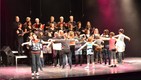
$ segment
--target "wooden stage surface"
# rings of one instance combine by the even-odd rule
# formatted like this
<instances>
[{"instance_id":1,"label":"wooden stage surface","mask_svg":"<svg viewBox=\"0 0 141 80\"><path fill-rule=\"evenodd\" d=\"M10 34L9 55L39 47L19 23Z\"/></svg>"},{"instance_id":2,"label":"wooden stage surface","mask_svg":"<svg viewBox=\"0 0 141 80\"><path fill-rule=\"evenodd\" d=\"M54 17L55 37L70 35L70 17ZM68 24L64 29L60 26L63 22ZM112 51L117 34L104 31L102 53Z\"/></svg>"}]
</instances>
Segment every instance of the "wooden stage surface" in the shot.
<instances>
[{"instance_id":1,"label":"wooden stage surface","mask_svg":"<svg viewBox=\"0 0 141 80\"><path fill-rule=\"evenodd\" d=\"M133 78L133 80L141 80L141 75L139 76L137 76L141 73L134 73L136 72L140 72L141 70L141 58L137 58L133 57L134 58L125 58L124 63L122 64L118 64L117 67L113 68L109 67L108 65L100 64L95 64L95 68L91 67L89 69L85 69L86 65L86 64L81 65L83 66L77 65L78 66L73 65L72 69L68 68L70 67L68 66L67 65L65 69L63 69L58 66L59 67L47 66L43 67L43 71L39 71L40 76L36 76L32 77L31 74L31 67L24 64L16 66L12 66L2 67L1 65L0 70L0 80L10 79L23 79L21 80L28 79L67 79L65 80L71 79L82 80L87 78L88 79L94 79L95 76L96 80L115 80L124 79L128 80ZM121 76L121 74L124 74L125 76L118 79L116 78L118 75ZM102 79L102 78L102 75L103 76L107 76L108 77L103 77L104 78L106 79ZM130 76L133 75L128 73L133 73L136 75ZM113 76L116 75L115 77ZM109 76L107 75L111 75ZM125 75L126 74L128 75ZM101 76L101 79L100 77ZM90 77L92 78L89 78ZM110 78L112 79L109 79Z\"/></svg>"}]
</instances>

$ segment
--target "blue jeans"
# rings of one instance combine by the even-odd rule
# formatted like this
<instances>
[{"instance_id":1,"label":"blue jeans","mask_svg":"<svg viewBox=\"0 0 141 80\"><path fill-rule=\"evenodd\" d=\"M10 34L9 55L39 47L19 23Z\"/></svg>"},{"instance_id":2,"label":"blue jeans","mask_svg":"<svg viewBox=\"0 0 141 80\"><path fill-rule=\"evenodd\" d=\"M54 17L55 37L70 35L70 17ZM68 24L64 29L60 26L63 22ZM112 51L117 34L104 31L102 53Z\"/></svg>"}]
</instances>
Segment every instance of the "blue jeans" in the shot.
<instances>
[{"instance_id":1,"label":"blue jeans","mask_svg":"<svg viewBox=\"0 0 141 80\"><path fill-rule=\"evenodd\" d=\"M110 66L111 63L111 60L110 55L111 55L108 49L106 48L104 48L103 51L103 55L104 63L107 64L107 59Z\"/></svg>"},{"instance_id":2,"label":"blue jeans","mask_svg":"<svg viewBox=\"0 0 141 80\"><path fill-rule=\"evenodd\" d=\"M37 73L38 72L38 68L40 64L39 65L40 55L40 50L39 53L34 54L34 51L32 51L31 54L32 59L32 63L31 67L32 73L36 72Z\"/></svg>"},{"instance_id":3,"label":"blue jeans","mask_svg":"<svg viewBox=\"0 0 141 80\"><path fill-rule=\"evenodd\" d=\"M103 56L102 55L102 51L97 51L96 54L96 62L97 64L100 60L100 64L102 64L103 59L102 61Z\"/></svg>"},{"instance_id":4,"label":"blue jeans","mask_svg":"<svg viewBox=\"0 0 141 80\"><path fill-rule=\"evenodd\" d=\"M41 58L40 56L39 61L39 65L41 71L42 69L42 68L44 65L44 58Z\"/></svg>"},{"instance_id":5,"label":"blue jeans","mask_svg":"<svg viewBox=\"0 0 141 80\"><path fill-rule=\"evenodd\" d=\"M70 50L62 50L63 63L63 69L65 67L66 63L66 55L68 58L68 62L71 69L72 65L72 52L71 54Z\"/></svg>"},{"instance_id":6,"label":"blue jeans","mask_svg":"<svg viewBox=\"0 0 141 80\"><path fill-rule=\"evenodd\" d=\"M118 52L118 63L122 63L122 59L123 55L122 56L123 52Z\"/></svg>"}]
</instances>

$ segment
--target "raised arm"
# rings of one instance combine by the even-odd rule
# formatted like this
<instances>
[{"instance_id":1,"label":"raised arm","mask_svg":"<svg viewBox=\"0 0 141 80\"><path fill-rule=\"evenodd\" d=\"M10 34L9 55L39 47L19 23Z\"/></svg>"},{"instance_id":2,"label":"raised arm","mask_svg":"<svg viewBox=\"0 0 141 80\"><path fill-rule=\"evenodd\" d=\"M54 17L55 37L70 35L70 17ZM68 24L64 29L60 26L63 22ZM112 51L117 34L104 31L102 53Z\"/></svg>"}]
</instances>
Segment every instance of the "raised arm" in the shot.
<instances>
[{"instance_id":1,"label":"raised arm","mask_svg":"<svg viewBox=\"0 0 141 80\"><path fill-rule=\"evenodd\" d=\"M124 38L129 40L130 42L130 37L129 37L125 35L124 34Z\"/></svg>"},{"instance_id":2,"label":"raised arm","mask_svg":"<svg viewBox=\"0 0 141 80\"><path fill-rule=\"evenodd\" d=\"M76 38L75 41L75 42L79 42Z\"/></svg>"},{"instance_id":3,"label":"raised arm","mask_svg":"<svg viewBox=\"0 0 141 80\"><path fill-rule=\"evenodd\" d=\"M47 48L48 47L52 44L52 42L48 42Z\"/></svg>"},{"instance_id":4,"label":"raised arm","mask_svg":"<svg viewBox=\"0 0 141 80\"><path fill-rule=\"evenodd\" d=\"M111 39L109 38L107 38L101 37L102 40L107 41Z\"/></svg>"},{"instance_id":5,"label":"raised arm","mask_svg":"<svg viewBox=\"0 0 141 80\"><path fill-rule=\"evenodd\" d=\"M84 48L87 44L86 42L83 46L82 46L77 50L78 52Z\"/></svg>"},{"instance_id":6,"label":"raised arm","mask_svg":"<svg viewBox=\"0 0 141 80\"><path fill-rule=\"evenodd\" d=\"M50 42L45 41L41 40L41 43L44 44L49 44Z\"/></svg>"},{"instance_id":7,"label":"raised arm","mask_svg":"<svg viewBox=\"0 0 141 80\"><path fill-rule=\"evenodd\" d=\"M119 37L119 35L114 35L116 36L112 36L115 38Z\"/></svg>"},{"instance_id":8,"label":"raised arm","mask_svg":"<svg viewBox=\"0 0 141 80\"><path fill-rule=\"evenodd\" d=\"M27 42L25 42L21 44L22 46L27 45L31 45L31 41Z\"/></svg>"},{"instance_id":9,"label":"raised arm","mask_svg":"<svg viewBox=\"0 0 141 80\"><path fill-rule=\"evenodd\" d=\"M95 46L99 46L98 45L93 42L94 47Z\"/></svg>"}]
</instances>

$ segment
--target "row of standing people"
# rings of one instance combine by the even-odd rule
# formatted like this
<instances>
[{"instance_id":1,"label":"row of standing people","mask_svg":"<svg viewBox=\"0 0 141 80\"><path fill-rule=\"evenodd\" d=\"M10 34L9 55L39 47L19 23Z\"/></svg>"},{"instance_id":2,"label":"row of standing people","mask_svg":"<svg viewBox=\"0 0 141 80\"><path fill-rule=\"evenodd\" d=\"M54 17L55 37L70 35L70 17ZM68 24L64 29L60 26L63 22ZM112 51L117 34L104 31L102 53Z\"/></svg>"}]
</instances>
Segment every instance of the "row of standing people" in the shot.
<instances>
[{"instance_id":1,"label":"row of standing people","mask_svg":"<svg viewBox=\"0 0 141 80\"><path fill-rule=\"evenodd\" d=\"M81 27L81 22L78 22L78 26L74 25L71 23L69 27L66 28L66 26L60 27L60 29L58 29L56 28L54 23L50 23L50 27L49 25L46 29L42 26L38 28L37 27L32 29L33 30L25 30L27 29L21 30L23 29L21 24L18 25L18 30L16 31L18 35L19 47L20 47L19 50L20 53L21 44L24 42L22 38L23 38L24 34L33 32L34 33L37 35L38 35L39 39L42 39L46 41L49 39L54 38L60 39L59 42L60 43L65 46L66 46L66 50L54 50L51 52L56 53L54 59L55 67L57 63L58 62L56 57L59 53L60 59L59 57L60 65L64 65L62 67L64 68L66 64L66 56L68 57L68 61L71 69L72 65L72 54L75 54L76 62L77 64L78 62L78 55L80 55L81 56L80 58L82 59L82 52L84 52L79 49L81 45L81 47L83 43L87 48L85 48L87 55L87 67L85 68L89 68L90 61L90 59L94 66L94 59L96 62L100 61L98 62L102 63L104 59L105 65L107 62L107 58L109 62L109 65L112 64L113 67L115 63L111 63L112 60L112 62L116 60L115 55L116 51L118 52L119 56L118 55L119 60L118 60L121 64L122 60L122 55L125 50L125 46L124 39L125 38L129 40L130 40L130 38L124 35L124 31L123 29L119 29L119 34L115 36L112 35L114 35L114 33L111 33L109 37L109 31L106 29L102 35L100 36L98 29L96 28L87 27L83 29ZM109 43L114 44L114 45L111 46L115 48L114 49L110 49L110 47L107 47L111 44ZM116 37L115 41L117 41L115 47L115 42L110 39L114 37L115 39ZM65 41L61 39L65 39L63 38L70 39L66 41ZM73 41L70 40L73 39L78 40L77 42ZM95 60L94 58L94 52L96 56ZM64 37L60 38L61 34ZM114 36L110 38L109 38L111 35ZM39 19L37 17L37 23ZM102 53L103 50L104 56ZM90 24L90 22L87 23ZM58 41L57 39L56 43ZM77 47L77 48L74 47L78 46ZM66 54L64 54L61 53L65 53ZM76 45L78 44L79 46ZM82 62L81 59L80 61ZM62 25L61 23L60 25ZM111 40L111 42L109 41ZM80 43L81 41L82 43ZM86 44L84 44L85 42ZM111 57L112 56L114 57Z\"/></svg>"},{"instance_id":2,"label":"row of standing people","mask_svg":"<svg viewBox=\"0 0 141 80\"><path fill-rule=\"evenodd\" d=\"M108 38L104 37L100 37L100 35L96 34L94 39L94 36L92 36L88 37L88 39L83 39L86 38L84 35L79 39L78 39L80 36L76 38L74 38L74 32L72 32L72 31L67 34L68 33L63 33L63 31L59 31L62 32L62 37L59 33L56 32L53 39L52 37L50 40L52 41L50 43L49 42L37 41L40 42L45 43L49 43L47 48L49 48L50 44L58 43L61 43L62 47L61 48L63 49L59 50L53 50L54 55L61 54L59 59L60 61L60 66L62 66L62 68L65 68L66 62L66 55L68 58L68 60L70 68L72 67L72 55L74 50L75 52L75 55L82 55L82 50L86 45L87 59L87 67L85 68L89 68L90 60L91 60L94 68L94 54L96 51L96 60L100 59L99 60L101 64L103 59L104 59L105 63L105 65L107 61L105 60L109 59L109 65L111 65L111 67L116 67L116 62L117 64L116 57L116 51L118 52L119 56L118 55L119 61L119 63L122 63L122 58L121 54L124 52L125 48L124 38L125 38L129 40L131 39L123 34L123 29L120 29L118 35L114 36L114 32L110 32L110 37ZM42 50L40 48L38 44L38 49L40 52L36 52L36 50L34 50L34 45L36 49L37 46L32 43L36 39L31 39L30 42L23 43L22 45L27 44L31 45L32 49L31 47L31 53L35 55L38 53L38 58L40 54ZM32 56L32 68L33 70L35 66L35 57ZM107 52L105 56L102 57L102 50L106 51L105 50L105 48ZM104 45L104 41L108 41L109 43L106 45ZM36 72L38 72L38 67L37 67L39 64L36 65ZM55 58L54 63L57 64L57 58ZM77 49L75 50L76 42L77 44ZM106 55L109 55L107 59L106 57L107 57ZM105 47L108 45L109 45L109 47ZM95 49L92 47L95 46ZM34 43L36 44L36 40ZM35 37L35 36L36 35L32 36ZM41 61L38 59L37 59L37 60ZM33 72L35 70L31 71ZM115 38L118 37L117 39ZM83 43L84 45L81 44ZM79 48L78 46L79 44ZM38 61L36 62L38 63ZM34 61L34 65L33 63ZM85 41L82 41L83 40Z\"/></svg>"}]
</instances>

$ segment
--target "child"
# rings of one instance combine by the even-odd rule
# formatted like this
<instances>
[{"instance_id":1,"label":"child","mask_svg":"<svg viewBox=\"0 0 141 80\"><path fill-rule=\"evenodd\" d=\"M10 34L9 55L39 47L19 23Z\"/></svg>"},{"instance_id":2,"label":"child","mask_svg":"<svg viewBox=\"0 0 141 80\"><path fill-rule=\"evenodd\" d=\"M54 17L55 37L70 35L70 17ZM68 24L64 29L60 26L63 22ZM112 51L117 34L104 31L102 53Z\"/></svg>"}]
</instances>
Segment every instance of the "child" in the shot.
<instances>
[{"instance_id":1,"label":"child","mask_svg":"<svg viewBox=\"0 0 141 80\"><path fill-rule=\"evenodd\" d=\"M84 43L85 45L85 36L84 34L82 38L81 35L78 35L78 39L77 37L78 41L76 42L75 49L75 55L76 65L75 65L76 67L80 60L80 66L82 66L83 58L83 53L81 49L78 53L77 51Z\"/></svg>"},{"instance_id":2,"label":"child","mask_svg":"<svg viewBox=\"0 0 141 80\"><path fill-rule=\"evenodd\" d=\"M117 63L116 56L116 48L115 44L116 42L116 38L112 37L116 34L114 32L110 32L109 47L109 50L111 54L111 66L109 67L116 67L116 61Z\"/></svg>"},{"instance_id":3,"label":"child","mask_svg":"<svg viewBox=\"0 0 141 80\"><path fill-rule=\"evenodd\" d=\"M89 37L86 43L81 47L77 50L77 52L81 51L86 45L87 47L87 66L85 67L86 69L89 68L90 63L90 59L93 65L94 68L94 56L93 45L96 46L97 46L97 45L93 43L93 38L91 37Z\"/></svg>"},{"instance_id":4,"label":"child","mask_svg":"<svg viewBox=\"0 0 141 80\"><path fill-rule=\"evenodd\" d=\"M125 48L124 38L129 40L130 42L130 38L127 36L122 33L124 33L124 29L119 29L119 34L113 37L117 38L116 49L117 47L118 57L118 62L121 63L122 63L122 58L123 60L122 56L123 57L122 55L124 54Z\"/></svg>"},{"instance_id":5,"label":"child","mask_svg":"<svg viewBox=\"0 0 141 80\"><path fill-rule=\"evenodd\" d=\"M97 45L95 49L96 51L96 62L97 64L99 59L100 60L100 64L102 64L103 59L102 61L102 48L104 47L103 43L104 45L104 41L100 38L100 35L95 36L96 40L95 38L94 44L97 44L98 46Z\"/></svg>"},{"instance_id":6,"label":"child","mask_svg":"<svg viewBox=\"0 0 141 80\"><path fill-rule=\"evenodd\" d=\"M39 60L40 57L41 47L42 44L51 44L48 42L46 42L42 40L38 39L37 35L35 34L34 34L32 35L33 39L28 42L22 43L22 46L26 45L30 45L31 47L31 54L32 62L31 66L32 74L30 75L34 76L36 72L37 77L38 76L39 76L38 70L40 58Z\"/></svg>"}]
</instances>

